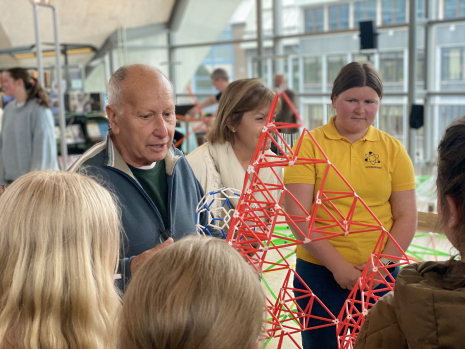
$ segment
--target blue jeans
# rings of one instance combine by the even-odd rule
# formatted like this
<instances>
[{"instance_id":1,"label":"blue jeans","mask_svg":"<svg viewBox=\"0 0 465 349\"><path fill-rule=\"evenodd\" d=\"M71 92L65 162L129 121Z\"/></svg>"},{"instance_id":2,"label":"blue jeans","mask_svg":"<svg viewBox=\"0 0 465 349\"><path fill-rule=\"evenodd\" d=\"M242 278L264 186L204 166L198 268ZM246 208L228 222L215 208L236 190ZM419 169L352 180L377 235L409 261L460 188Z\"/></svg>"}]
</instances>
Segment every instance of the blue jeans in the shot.
<instances>
[{"instance_id":1,"label":"blue jeans","mask_svg":"<svg viewBox=\"0 0 465 349\"><path fill-rule=\"evenodd\" d=\"M297 273L313 292L329 310L337 318L345 302L351 291L346 289L342 289L335 280L332 273L324 266L311 263L297 258L296 269ZM302 345L303 349L317 349L321 348L328 349L338 349L336 333L336 328L333 324L332 326L302 332ZM328 319L329 317L328 313L318 302L314 302L312 307L311 314L317 316ZM310 327L327 324L327 322L315 319L310 319L308 325ZM307 306L309 298L303 298L296 301L303 310ZM293 286L297 289L305 289L301 282L298 278L294 278ZM395 279L400 268L398 266L392 275ZM303 294L294 290L294 294L297 298ZM382 295L388 292L383 292L378 295Z\"/></svg>"}]
</instances>

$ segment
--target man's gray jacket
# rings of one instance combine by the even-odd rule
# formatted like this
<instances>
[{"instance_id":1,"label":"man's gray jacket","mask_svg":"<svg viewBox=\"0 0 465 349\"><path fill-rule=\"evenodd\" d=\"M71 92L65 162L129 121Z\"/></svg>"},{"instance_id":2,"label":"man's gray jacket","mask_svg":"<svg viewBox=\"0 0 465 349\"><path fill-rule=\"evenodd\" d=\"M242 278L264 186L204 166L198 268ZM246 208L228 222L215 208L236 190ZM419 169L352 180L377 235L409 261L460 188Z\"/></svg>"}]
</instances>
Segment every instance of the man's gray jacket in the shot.
<instances>
[{"instance_id":1,"label":"man's gray jacket","mask_svg":"<svg viewBox=\"0 0 465 349\"><path fill-rule=\"evenodd\" d=\"M119 271L122 278L122 285L124 289L131 275L130 264L132 258L154 247L164 241L170 236L176 241L184 236L196 233L196 208L204 193L190 166L182 153L172 146L167 153L165 159L166 177L168 188L168 200L167 204L168 220L168 226L165 226L158 209L139 183L123 159L114 146L110 136L110 130L105 140L95 145L81 156L73 165L70 170L92 177L111 192L117 196L122 212L122 221L125 234L123 241L123 252L124 258L120 259ZM200 218L199 224L206 226L207 215L203 214Z\"/></svg>"}]
</instances>

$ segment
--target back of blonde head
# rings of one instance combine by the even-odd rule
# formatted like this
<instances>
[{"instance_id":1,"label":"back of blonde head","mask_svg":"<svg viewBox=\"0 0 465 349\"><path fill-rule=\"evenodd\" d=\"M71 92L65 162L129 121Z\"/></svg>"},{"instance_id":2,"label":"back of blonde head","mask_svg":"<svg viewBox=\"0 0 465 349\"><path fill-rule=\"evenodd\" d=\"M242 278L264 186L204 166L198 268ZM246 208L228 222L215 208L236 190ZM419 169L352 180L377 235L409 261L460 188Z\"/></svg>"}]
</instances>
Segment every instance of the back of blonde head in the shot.
<instances>
[{"instance_id":1,"label":"back of blonde head","mask_svg":"<svg viewBox=\"0 0 465 349\"><path fill-rule=\"evenodd\" d=\"M196 348L209 349L252 349L259 337L264 316L264 298L258 278L239 254L222 240L205 237L188 237L158 252L142 266L131 282L124 298L121 333L119 349L192 349Z\"/></svg>"},{"instance_id":2,"label":"back of blonde head","mask_svg":"<svg viewBox=\"0 0 465 349\"><path fill-rule=\"evenodd\" d=\"M0 269L2 273L0 280L0 348L49 349L91 349L110 348L115 346L115 319L118 315L120 303L114 284L114 274L118 259L120 226L118 210L109 192L92 180L79 174L55 171L42 171L28 174L15 181L0 198Z\"/></svg>"}]
</instances>

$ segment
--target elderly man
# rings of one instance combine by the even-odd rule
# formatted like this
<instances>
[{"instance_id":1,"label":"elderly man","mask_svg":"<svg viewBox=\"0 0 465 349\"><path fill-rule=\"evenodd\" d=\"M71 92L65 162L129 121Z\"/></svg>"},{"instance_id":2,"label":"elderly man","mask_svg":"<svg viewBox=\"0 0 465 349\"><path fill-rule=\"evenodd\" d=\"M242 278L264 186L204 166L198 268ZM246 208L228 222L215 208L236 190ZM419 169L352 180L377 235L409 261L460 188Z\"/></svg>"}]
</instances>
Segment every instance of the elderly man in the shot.
<instances>
[{"instance_id":1,"label":"elderly man","mask_svg":"<svg viewBox=\"0 0 465 349\"><path fill-rule=\"evenodd\" d=\"M119 68L112 76L109 83L109 103L106 108L111 127L105 140L90 149L72 166L71 171L79 171L94 177L116 195L122 208L122 222L127 238L124 248L125 258L120 261L120 270L125 284L141 264L160 248L187 234L195 233L195 215L196 207L203 195L202 189L183 154L172 146L173 137L176 123L173 89L169 80L157 69L144 65L132 65ZM201 218L205 224L206 216Z\"/></svg>"}]
</instances>

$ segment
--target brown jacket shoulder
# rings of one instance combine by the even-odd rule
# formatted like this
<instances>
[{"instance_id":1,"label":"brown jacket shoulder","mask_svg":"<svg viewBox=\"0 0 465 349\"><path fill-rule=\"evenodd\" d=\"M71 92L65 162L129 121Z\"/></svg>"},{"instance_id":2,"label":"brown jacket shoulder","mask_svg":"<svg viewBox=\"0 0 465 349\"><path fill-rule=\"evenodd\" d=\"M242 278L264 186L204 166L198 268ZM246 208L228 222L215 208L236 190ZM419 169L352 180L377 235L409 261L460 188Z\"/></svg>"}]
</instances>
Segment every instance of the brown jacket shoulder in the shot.
<instances>
[{"instance_id":1,"label":"brown jacket shoulder","mask_svg":"<svg viewBox=\"0 0 465 349\"><path fill-rule=\"evenodd\" d=\"M463 287L451 290L442 288L444 276L447 272L448 264L444 262L423 262L404 267L399 274L395 286L394 291L384 296L376 303L368 314L355 344L354 349L374 348L378 349L391 348L400 349L465 348L465 291ZM464 274L457 277L465 278Z\"/></svg>"}]
</instances>

